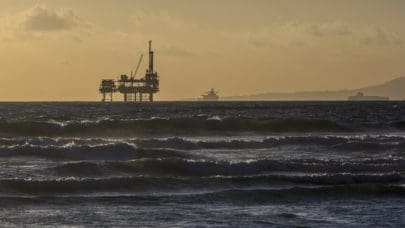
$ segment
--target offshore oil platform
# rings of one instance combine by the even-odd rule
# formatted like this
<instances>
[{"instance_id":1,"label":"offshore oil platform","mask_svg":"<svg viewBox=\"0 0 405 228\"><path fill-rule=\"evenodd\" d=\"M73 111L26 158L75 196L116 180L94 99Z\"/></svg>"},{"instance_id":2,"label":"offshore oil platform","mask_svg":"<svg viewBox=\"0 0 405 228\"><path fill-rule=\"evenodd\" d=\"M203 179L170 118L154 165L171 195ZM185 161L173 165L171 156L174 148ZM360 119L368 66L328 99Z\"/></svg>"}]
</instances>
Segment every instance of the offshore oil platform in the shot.
<instances>
[{"instance_id":1,"label":"offshore oil platform","mask_svg":"<svg viewBox=\"0 0 405 228\"><path fill-rule=\"evenodd\" d=\"M137 79L136 75L142 62L143 56L142 54L140 58L134 73L132 71L130 76L124 74L120 76L118 80L108 79L102 79L100 86L99 91L102 95L102 102L113 101L113 94L117 92L123 94L123 102L141 102L146 101L153 102L153 98L155 93L159 92L159 77L157 73L154 69L154 52L152 49L152 41L149 41L149 61L145 76L142 78Z\"/></svg>"}]
</instances>

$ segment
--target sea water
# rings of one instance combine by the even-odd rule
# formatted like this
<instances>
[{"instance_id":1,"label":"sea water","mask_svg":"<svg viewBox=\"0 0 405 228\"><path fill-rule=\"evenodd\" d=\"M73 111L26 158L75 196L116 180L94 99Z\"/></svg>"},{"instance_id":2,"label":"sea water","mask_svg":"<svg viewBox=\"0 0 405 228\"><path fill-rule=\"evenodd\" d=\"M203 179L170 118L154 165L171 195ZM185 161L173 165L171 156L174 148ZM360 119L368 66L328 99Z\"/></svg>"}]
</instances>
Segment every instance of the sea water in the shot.
<instances>
[{"instance_id":1,"label":"sea water","mask_svg":"<svg viewBox=\"0 0 405 228\"><path fill-rule=\"evenodd\" d=\"M203 226L234 227L293 226L316 227L405 227L405 102L400 102L159 102L138 104L110 103L0 103L0 226Z\"/></svg>"}]
</instances>

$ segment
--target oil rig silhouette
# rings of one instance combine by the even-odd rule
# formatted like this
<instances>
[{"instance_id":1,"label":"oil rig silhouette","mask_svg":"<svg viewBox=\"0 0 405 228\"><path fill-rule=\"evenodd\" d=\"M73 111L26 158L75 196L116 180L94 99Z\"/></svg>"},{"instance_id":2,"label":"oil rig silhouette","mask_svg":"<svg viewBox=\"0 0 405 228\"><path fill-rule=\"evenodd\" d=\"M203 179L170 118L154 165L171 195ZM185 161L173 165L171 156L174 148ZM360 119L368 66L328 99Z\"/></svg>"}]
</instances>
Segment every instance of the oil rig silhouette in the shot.
<instances>
[{"instance_id":1,"label":"oil rig silhouette","mask_svg":"<svg viewBox=\"0 0 405 228\"><path fill-rule=\"evenodd\" d=\"M154 52L152 49L152 41L149 41L149 61L145 76L142 78L137 79L135 78L141 64L143 58L142 54L140 58L136 68L135 72L131 72L131 76L125 75L121 75L118 81L111 79L102 79L100 86L99 91L102 95L102 102L113 101L113 94L117 92L123 94L123 102L141 102L146 101L153 102L153 97L155 93L159 92L159 77L157 73L154 69Z\"/></svg>"}]
</instances>

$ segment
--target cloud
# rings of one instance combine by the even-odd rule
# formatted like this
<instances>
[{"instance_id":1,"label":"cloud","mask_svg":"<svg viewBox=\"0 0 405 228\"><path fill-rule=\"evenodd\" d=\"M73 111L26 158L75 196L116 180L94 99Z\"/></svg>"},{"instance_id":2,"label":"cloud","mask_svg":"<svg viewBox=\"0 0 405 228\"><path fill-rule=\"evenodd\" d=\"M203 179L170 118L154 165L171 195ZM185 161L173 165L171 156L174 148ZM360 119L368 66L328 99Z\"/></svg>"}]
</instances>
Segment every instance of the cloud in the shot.
<instances>
[{"instance_id":1,"label":"cloud","mask_svg":"<svg viewBox=\"0 0 405 228\"><path fill-rule=\"evenodd\" d=\"M177 46L169 45L171 46L165 46L159 50L159 54L161 54L167 56L178 56L182 57L189 56L193 56L196 54L191 51L187 49Z\"/></svg>"},{"instance_id":2,"label":"cloud","mask_svg":"<svg viewBox=\"0 0 405 228\"><path fill-rule=\"evenodd\" d=\"M166 10L160 10L148 12L138 10L131 16L131 20L135 27L137 29L149 31L173 30L178 30L184 28L185 24L183 20L175 16Z\"/></svg>"},{"instance_id":3,"label":"cloud","mask_svg":"<svg viewBox=\"0 0 405 228\"><path fill-rule=\"evenodd\" d=\"M271 44L268 42L265 41L267 40L263 40L254 36L251 35L248 39L249 39L250 44L254 45L253 46L258 48L265 47L269 46Z\"/></svg>"},{"instance_id":4,"label":"cloud","mask_svg":"<svg viewBox=\"0 0 405 228\"><path fill-rule=\"evenodd\" d=\"M249 34L248 39L250 44L255 47L266 47L275 46L299 48L304 47L310 47L311 45L321 45L322 42L333 42L338 41L341 39L347 39L353 37L354 33L352 28L348 25L342 22L320 23L289 22L291 23L277 24L271 26L258 28Z\"/></svg>"},{"instance_id":5,"label":"cloud","mask_svg":"<svg viewBox=\"0 0 405 228\"><path fill-rule=\"evenodd\" d=\"M292 35L301 36L308 36L313 37L324 38L331 37L331 38L335 37L352 36L354 32L353 33L353 28L346 24L341 22L335 21L337 22L312 23L296 22L287 23L279 26L281 31L288 34Z\"/></svg>"},{"instance_id":6,"label":"cloud","mask_svg":"<svg viewBox=\"0 0 405 228\"><path fill-rule=\"evenodd\" d=\"M380 27L376 26L373 26L363 31L362 35L361 42L366 45L376 45L380 46L385 45L402 45L403 41L399 35L395 33L386 31Z\"/></svg>"},{"instance_id":7,"label":"cloud","mask_svg":"<svg viewBox=\"0 0 405 228\"><path fill-rule=\"evenodd\" d=\"M397 33L388 31L378 26L356 26L347 24L340 22L316 23L289 22L291 23L278 24L274 24L271 26L257 28L249 33L248 42L254 47L267 47L300 48L305 47L340 48L344 47L355 48L358 46L359 42L370 47L402 45L403 44L403 40Z\"/></svg>"},{"instance_id":8,"label":"cloud","mask_svg":"<svg viewBox=\"0 0 405 228\"><path fill-rule=\"evenodd\" d=\"M69 30L73 29L81 24L81 20L75 13L72 9L62 9L58 11L52 10L44 6L38 5L24 12L23 18L21 22L21 26L25 29L33 31L47 32L52 31L60 31Z\"/></svg>"},{"instance_id":9,"label":"cloud","mask_svg":"<svg viewBox=\"0 0 405 228\"><path fill-rule=\"evenodd\" d=\"M306 47L307 45L307 43L301 40L294 40L290 42L290 46L297 47Z\"/></svg>"},{"instance_id":10,"label":"cloud","mask_svg":"<svg viewBox=\"0 0 405 228\"><path fill-rule=\"evenodd\" d=\"M94 27L91 23L78 16L73 9L51 9L44 5L36 5L30 8L13 14L3 15L0 19L0 39L7 42L42 40L48 40L52 39L56 41L65 40L69 40L78 43L82 42L85 37L90 35L93 33Z\"/></svg>"},{"instance_id":11,"label":"cloud","mask_svg":"<svg viewBox=\"0 0 405 228\"><path fill-rule=\"evenodd\" d=\"M305 30L310 34L316 36L320 37L327 36L349 36L353 34L353 32L351 28L347 25L343 23L335 22L331 23L327 23L315 24L303 25Z\"/></svg>"}]
</instances>

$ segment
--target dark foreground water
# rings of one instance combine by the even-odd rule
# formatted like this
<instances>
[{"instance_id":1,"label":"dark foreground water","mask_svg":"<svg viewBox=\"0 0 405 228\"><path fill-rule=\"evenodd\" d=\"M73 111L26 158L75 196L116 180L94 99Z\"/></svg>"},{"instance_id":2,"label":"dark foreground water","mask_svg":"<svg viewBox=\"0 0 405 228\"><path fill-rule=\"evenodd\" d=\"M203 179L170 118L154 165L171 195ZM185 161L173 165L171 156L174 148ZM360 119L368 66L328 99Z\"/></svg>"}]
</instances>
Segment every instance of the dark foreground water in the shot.
<instances>
[{"instance_id":1,"label":"dark foreground water","mask_svg":"<svg viewBox=\"0 0 405 228\"><path fill-rule=\"evenodd\" d=\"M1 226L185 226L277 227L292 226L317 227L405 227L405 102L322 103L310 102L194 103L169 102L149 104L51 103L0 103L0 218Z\"/></svg>"}]
</instances>

